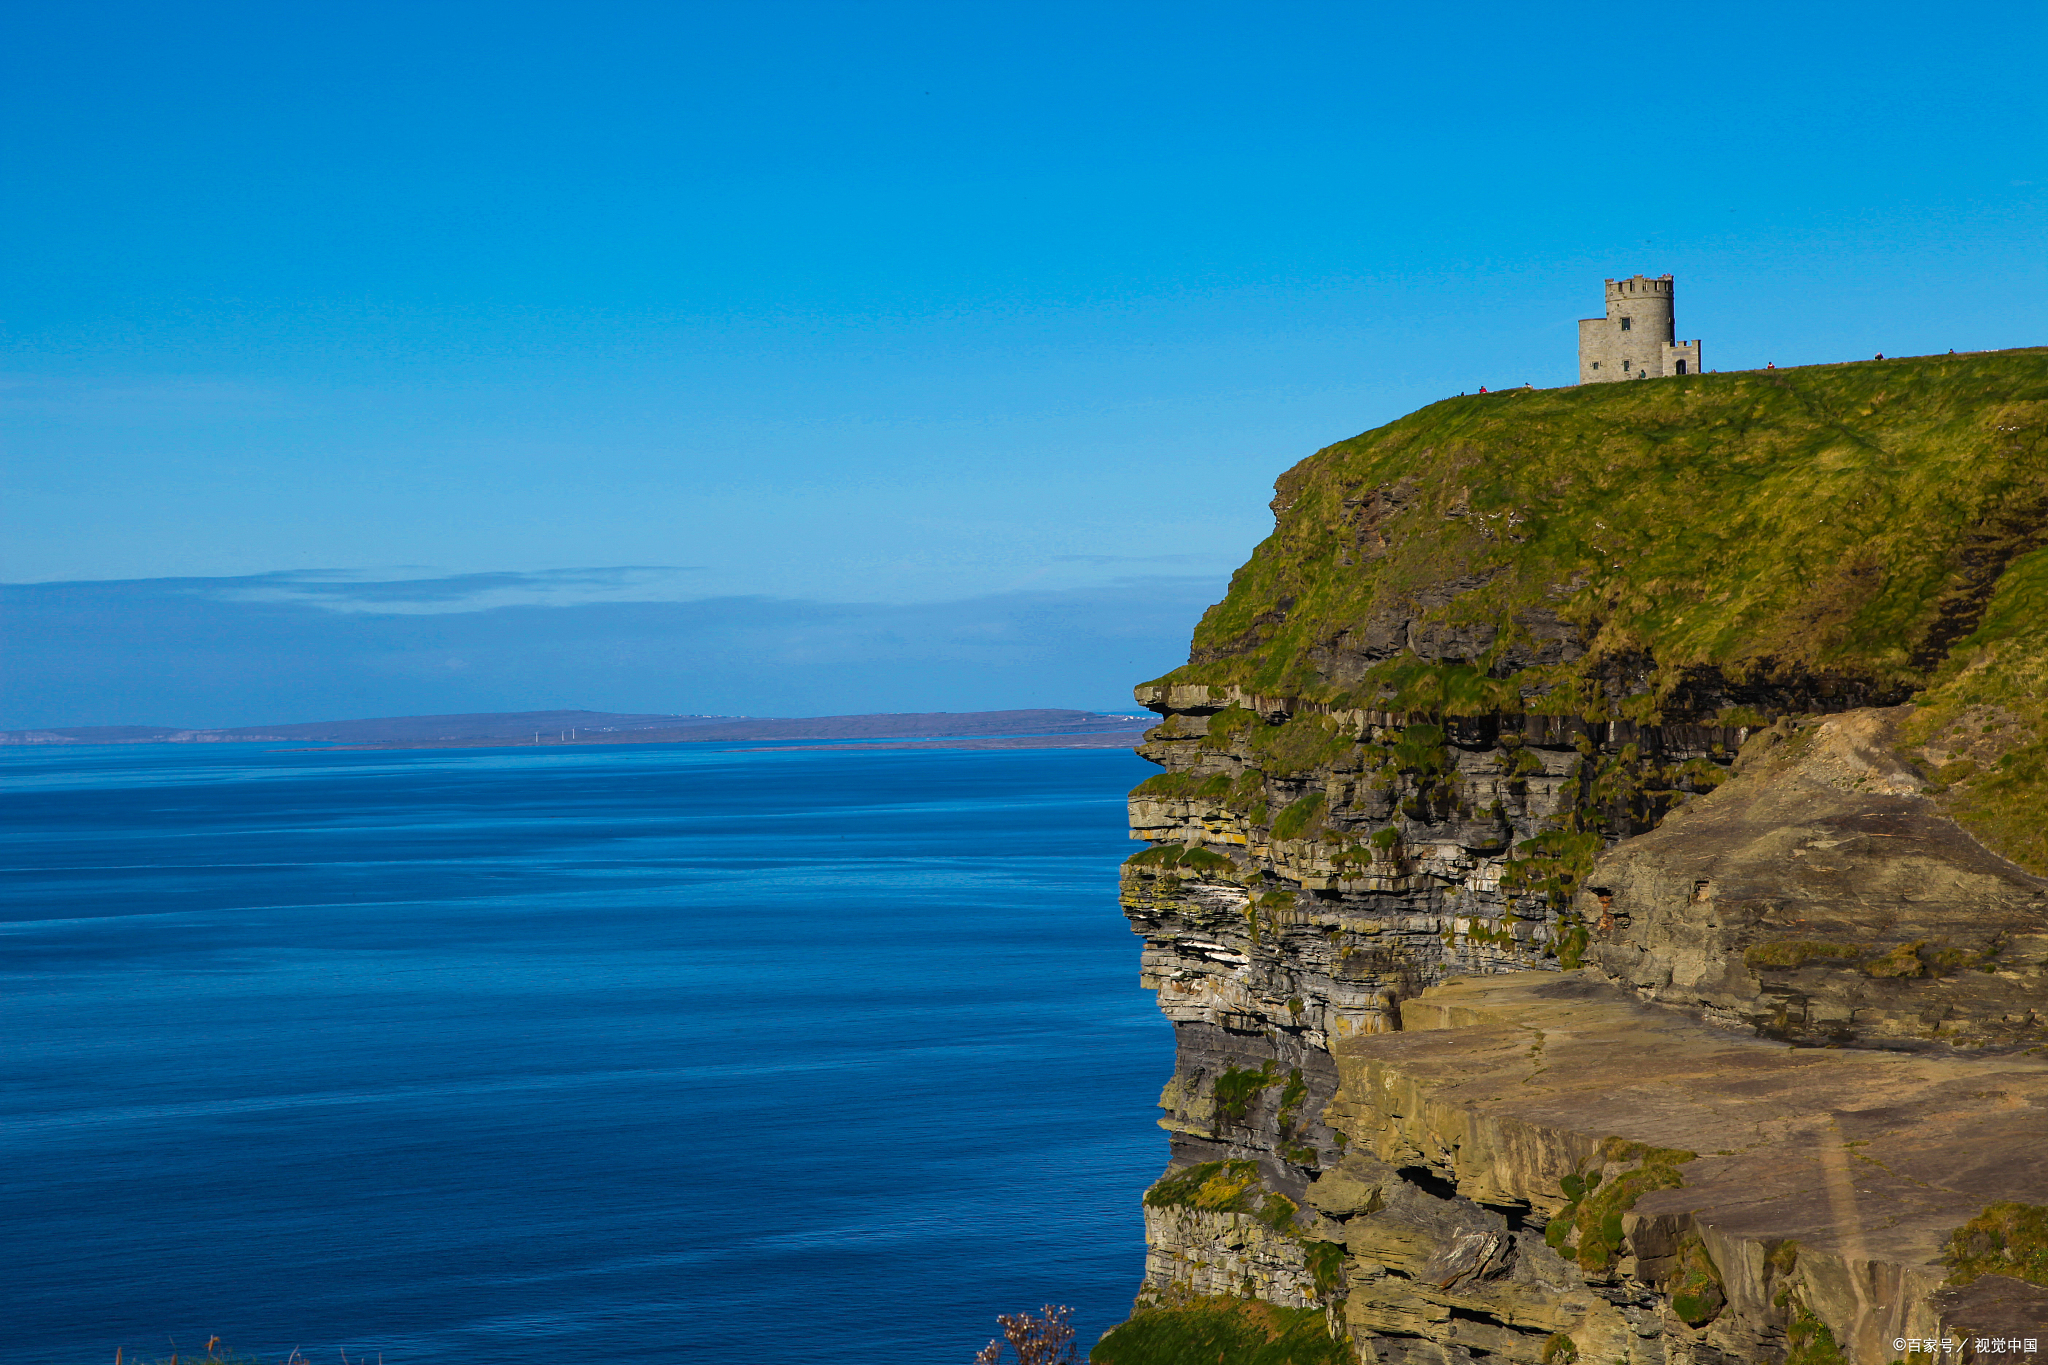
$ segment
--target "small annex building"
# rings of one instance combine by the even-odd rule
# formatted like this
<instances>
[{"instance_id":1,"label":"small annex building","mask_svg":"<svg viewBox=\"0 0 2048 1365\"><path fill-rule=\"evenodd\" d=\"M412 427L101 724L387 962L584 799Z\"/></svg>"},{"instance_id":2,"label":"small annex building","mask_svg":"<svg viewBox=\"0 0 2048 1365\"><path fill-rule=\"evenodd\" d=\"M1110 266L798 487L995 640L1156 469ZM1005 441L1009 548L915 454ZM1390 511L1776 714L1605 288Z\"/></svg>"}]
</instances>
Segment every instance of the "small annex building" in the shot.
<instances>
[{"instance_id":1,"label":"small annex building","mask_svg":"<svg viewBox=\"0 0 2048 1365\"><path fill-rule=\"evenodd\" d=\"M1606 316L1579 321L1579 383L1606 382L1701 373L1701 343L1698 339L1682 343L1675 341L1673 277L1668 274L1653 279L1639 274L1625 280L1605 280Z\"/></svg>"}]
</instances>

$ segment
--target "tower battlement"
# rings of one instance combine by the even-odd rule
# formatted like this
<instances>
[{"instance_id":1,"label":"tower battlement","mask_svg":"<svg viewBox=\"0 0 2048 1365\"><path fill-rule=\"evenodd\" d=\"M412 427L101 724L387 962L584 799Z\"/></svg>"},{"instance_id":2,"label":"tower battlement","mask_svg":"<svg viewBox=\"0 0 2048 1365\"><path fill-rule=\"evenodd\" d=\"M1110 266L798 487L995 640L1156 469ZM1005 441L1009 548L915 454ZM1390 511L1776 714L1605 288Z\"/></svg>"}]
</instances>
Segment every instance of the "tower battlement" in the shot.
<instances>
[{"instance_id":1,"label":"tower battlement","mask_svg":"<svg viewBox=\"0 0 2048 1365\"><path fill-rule=\"evenodd\" d=\"M1640 275L1604 281L1606 314L1602 317L1579 321L1580 383L1607 382L1700 373L1700 341L1680 342L1675 338L1674 309L1675 288L1672 275L1650 277Z\"/></svg>"},{"instance_id":2,"label":"tower battlement","mask_svg":"<svg viewBox=\"0 0 2048 1365\"><path fill-rule=\"evenodd\" d=\"M1673 291L1673 276L1667 274L1654 278L1637 275L1623 280L1607 279L1604 283L1608 300L1652 294L1670 295Z\"/></svg>"}]
</instances>

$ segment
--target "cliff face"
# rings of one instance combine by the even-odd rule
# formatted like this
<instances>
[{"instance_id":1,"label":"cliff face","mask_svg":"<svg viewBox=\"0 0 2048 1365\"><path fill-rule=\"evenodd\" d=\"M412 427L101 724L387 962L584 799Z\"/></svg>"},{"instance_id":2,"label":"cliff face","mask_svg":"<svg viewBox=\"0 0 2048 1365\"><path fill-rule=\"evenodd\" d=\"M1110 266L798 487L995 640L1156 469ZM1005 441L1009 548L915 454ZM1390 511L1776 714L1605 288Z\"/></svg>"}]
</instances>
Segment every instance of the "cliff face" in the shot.
<instances>
[{"instance_id":1,"label":"cliff face","mask_svg":"<svg viewBox=\"0 0 2048 1365\"><path fill-rule=\"evenodd\" d=\"M1975 1278L1951 1264L1988 1205L2048 1200L2048 694L2048 350L1458 398L1317 454L1280 479L1275 530L1197 629L1190 665L1136 692L1162 719L1139 751L1165 770L1133 791L1123 905L1144 941L1143 975L1177 1028L1177 1067L1161 1098L1173 1159L1147 1199L1148 1268L1138 1316L1095 1350L1105 1365L1183 1358L1290 1360L1889 1360L1957 1326L1984 1332L2048 1305L2048 1244L2033 1272L2018 1251ZM1996 1096L1997 1139L2032 1155L1991 1157L1966 1095ZM1879 1231L1873 1182L1917 1203Z\"/></svg>"}]
</instances>

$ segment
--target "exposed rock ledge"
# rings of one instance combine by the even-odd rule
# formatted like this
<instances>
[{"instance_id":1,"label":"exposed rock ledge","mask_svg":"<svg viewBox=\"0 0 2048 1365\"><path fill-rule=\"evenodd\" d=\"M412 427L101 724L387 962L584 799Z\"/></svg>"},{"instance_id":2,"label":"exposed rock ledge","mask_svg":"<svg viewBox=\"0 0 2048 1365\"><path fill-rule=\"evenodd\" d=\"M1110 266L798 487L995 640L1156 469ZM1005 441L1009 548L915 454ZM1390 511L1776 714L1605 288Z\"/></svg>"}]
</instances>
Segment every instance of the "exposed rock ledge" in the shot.
<instances>
[{"instance_id":1,"label":"exposed rock ledge","mask_svg":"<svg viewBox=\"0 0 2048 1365\"><path fill-rule=\"evenodd\" d=\"M2048 1291L1995 1275L1943 1292L1947 1237L1995 1200L2048 1203L2048 1063L2034 1056L1966 1057L1805 1047L1743 1037L1639 1000L1584 973L1528 972L1448 980L1403 1005L1404 1031L1352 1037L1334 1045L1341 1082L1327 1119L1350 1138L1345 1157L1308 1192L1325 1236L1347 1246L1344 1316L1363 1359L1555 1361L1560 1333L1584 1361L1717 1362L1780 1358L1823 1323L1853 1362L1895 1361L1899 1338L2048 1336ZM1610 1191L1662 1160L1683 1186L1645 1189L1621 1215L1613 1256L1546 1245L1545 1224L1571 1216L1568 1182L1601 1170ZM1706 1321L1689 1326L1673 1308L1689 1270L1702 1299L1680 1305Z\"/></svg>"},{"instance_id":2,"label":"exposed rock ledge","mask_svg":"<svg viewBox=\"0 0 2048 1365\"><path fill-rule=\"evenodd\" d=\"M1444 751L1438 778L1399 772L1382 787L1359 780L1403 734L1377 715L1331 721L1328 754L1304 781L1258 767L1289 713L1218 734L1203 716L1162 725L1151 746L1171 768L1275 807L1317 792L1330 838L1292 838L1217 797L1133 794L1133 832L1155 844L1126 868L1125 905L1145 941L1144 976L1177 1026L1178 1066L1161 1099L1174 1163L1148 1200L1145 1310L1185 1293L1338 1307L1358 1359L1405 1365L1476 1361L1826 1365L1900 1360L1890 1343L1956 1334L2048 1339L2048 1290L1993 1275L1943 1291L1945 1239L1997 1202L2048 1203L2048 884L1984 849L1931 801L1899 750L1896 707L1784 720L1747 738L1728 781L1679 803L1658 827L1589 855L1564 907L1511 880L1501 844L1534 836L1592 791L1612 737L1524 737L1519 757L1474 735ZM1391 819L1406 859L1342 860L1356 827ZM1576 937L1586 967L1561 973L1547 949ZM1443 812L1410 796L1428 780L1458 788ZM1603 1194L1545 1233L1596 1171ZM1511 836L1463 816L1493 806ZM1608 1207L1623 1188L1644 1187L1628 1208Z\"/></svg>"},{"instance_id":3,"label":"exposed rock ledge","mask_svg":"<svg viewBox=\"0 0 2048 1365\"><path fill-rule=\"evenodd\" d=\"M1150 1254L1136 1318L1104 1340L1103 1364L1467 1362L1928 1365L1924 1344L1944 1324L2048 1342L2048 1202L2039 1169L2040 1068L2048 1054L2048 349L1447 401L1317 453L1276 483L1275 526L1197 627L1188 664L1136 692L1162 718L1137 751L1165 769L1134 790L1122 899L1177 1040L1176 1072L1160 1098L1173 1156L1146 1199ZM1183 1348L1235 1333L1249 1343L1233 1354Z\"/></svg>"},{"instance_id":4,"label":"exposed rock ledge","mask_svg":"<svg viewBox=\"0 0 2048 1365\"><path fill-rule=\"evenodd\" d=\"M1900 759L1895 740L1907 707L1852 711L1803 726L1783 721L1745 745L1738 780L1673 812L1661 826L1607 851L1577 894L1575 907L1592 928L1589 958L1609 976L1655 1000L1780 1037L1884 1047L2024 1047L2042 1044L2048 1006L2048 883L1987 851L1921 793L1925 782Z\"/></svg>"}]
</instances>

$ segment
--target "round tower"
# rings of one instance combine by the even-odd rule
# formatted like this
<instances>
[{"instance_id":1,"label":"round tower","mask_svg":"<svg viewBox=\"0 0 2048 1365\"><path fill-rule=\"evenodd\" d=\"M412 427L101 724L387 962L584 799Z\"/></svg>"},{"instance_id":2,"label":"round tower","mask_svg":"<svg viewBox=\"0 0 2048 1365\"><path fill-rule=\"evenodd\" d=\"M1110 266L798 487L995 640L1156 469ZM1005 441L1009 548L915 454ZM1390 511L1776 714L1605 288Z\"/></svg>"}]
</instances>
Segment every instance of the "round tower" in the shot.
<instances>
[{"instance_id":1,"label":"round tower","mask_svg":"<svg viewBox=\"0 0 2048 1365\"><path fill-rule=\"evenodd\" d=\"M1613 325L1610 340L1620 354L1627 355L1632 343L1639 343L1634 355L1652 363L1652 373L1659 372L1655 366L1660 346L1675 343L1673 288L1673 277L1669 274L1654 278L1638 275L1622 280L1609 279L1605 282L1607 317Z\"/></svg>"}]
</instances>

